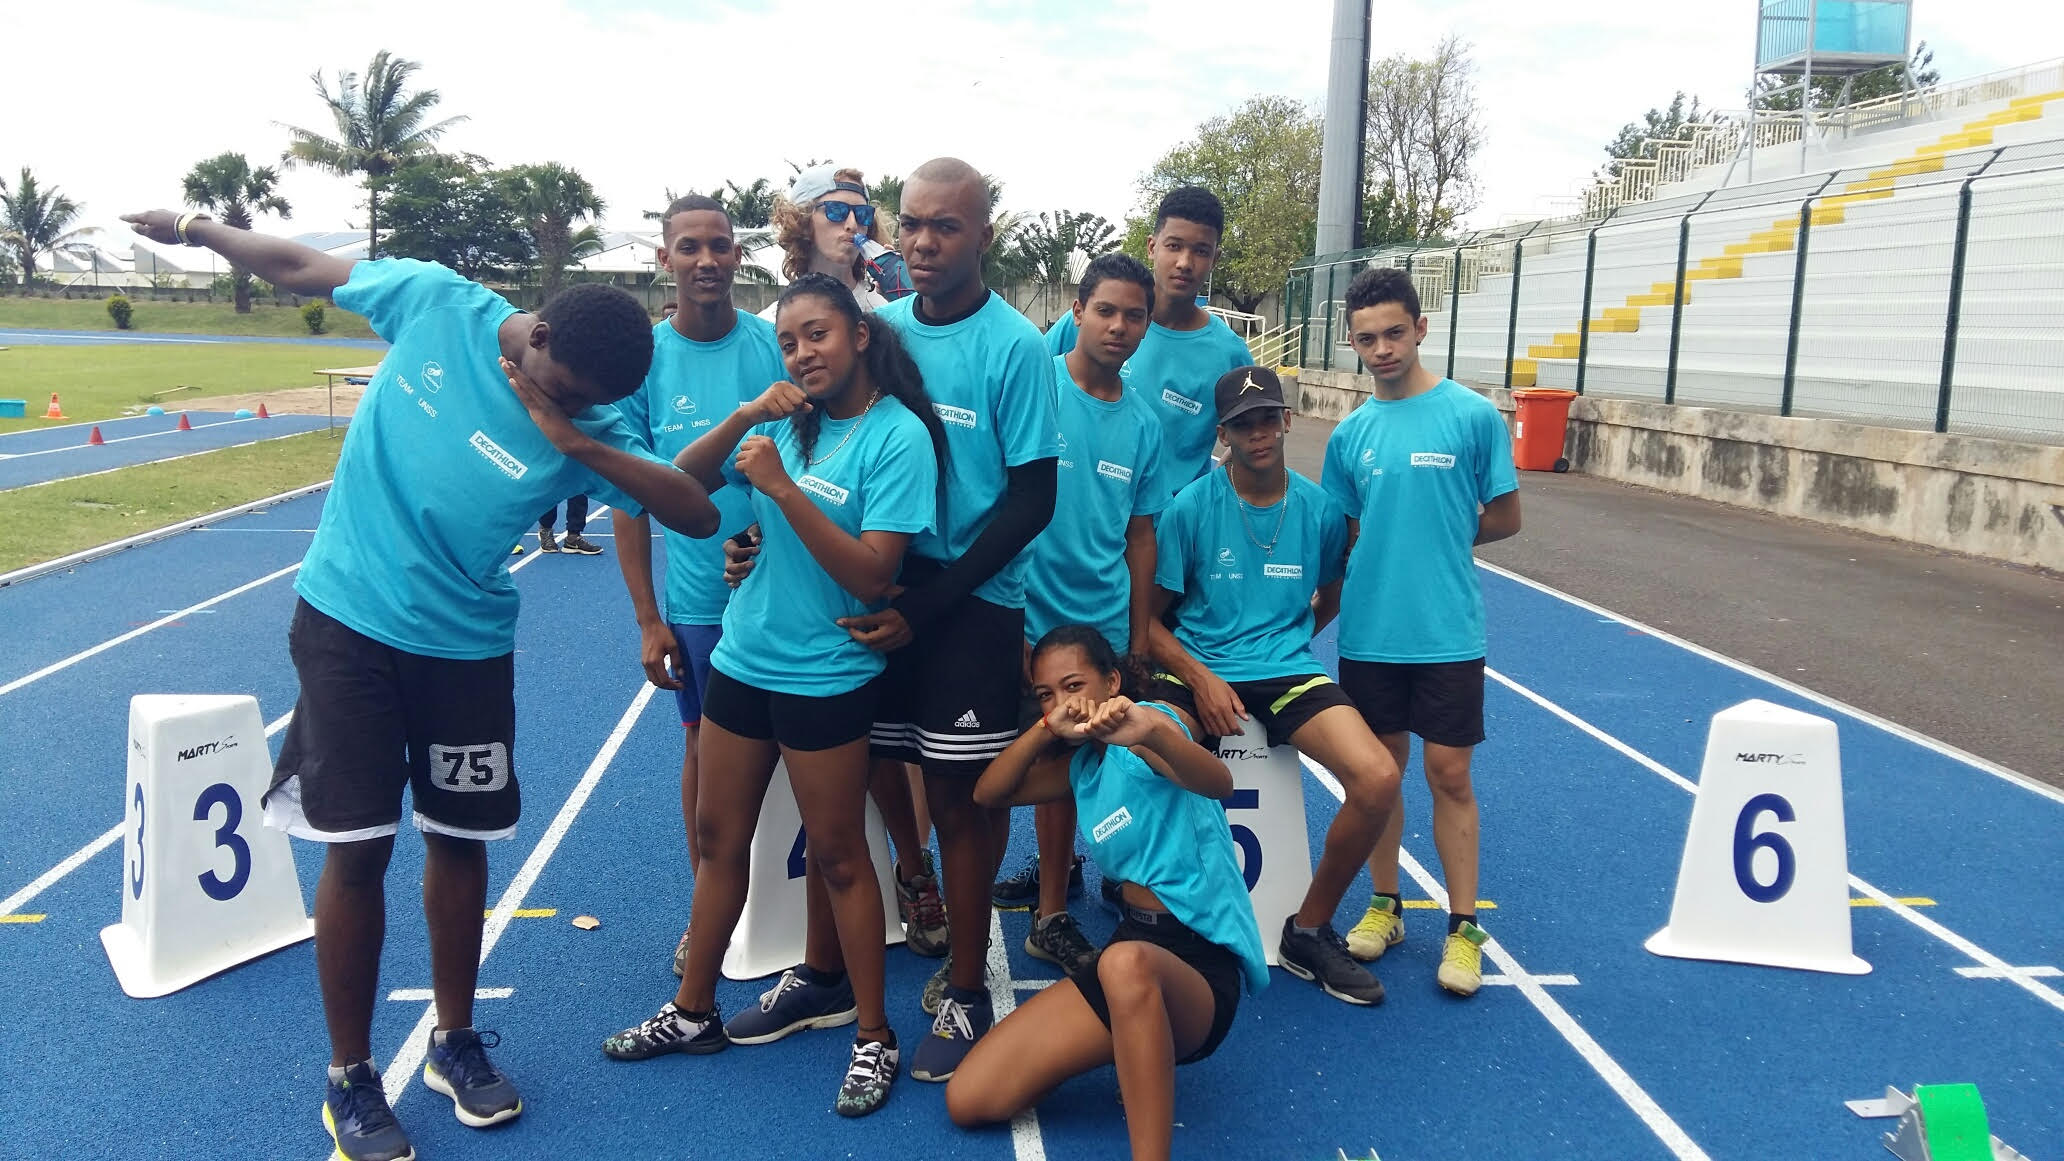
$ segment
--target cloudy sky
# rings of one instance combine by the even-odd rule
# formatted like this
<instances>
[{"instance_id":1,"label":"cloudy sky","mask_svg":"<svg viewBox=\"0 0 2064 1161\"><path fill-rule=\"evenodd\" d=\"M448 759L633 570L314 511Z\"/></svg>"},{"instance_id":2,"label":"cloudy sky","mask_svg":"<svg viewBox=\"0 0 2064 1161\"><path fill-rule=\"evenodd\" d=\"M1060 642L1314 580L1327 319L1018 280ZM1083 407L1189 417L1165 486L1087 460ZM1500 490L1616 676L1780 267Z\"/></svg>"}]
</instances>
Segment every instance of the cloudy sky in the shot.
<instances>
[{"instance_id":1,"label":"cloudy sky","mask_svg":"<svg viewBox=\"0 0 2064 1161\"><path fill-rule=\"evenodd\" d=\"M469 117L444 143L503 164L558 159L583 171L609 204L608 223L630 229L664 194L789 172L786 162L827 156L877 173L903 173L931 155L957 154L1005 181L1007 209L1090 209L1117 220L1133 206L1138 175L1204 120L1255 94L1282 93L1317 104L1324 94L1331 0L875 0L871 3L679 0L362 0L350 8L221 0L95 0L90 5L10 5L0 170L10 182L23 164L85 205L86 220L110 227L125 209L176 204L180 178L194 162L228 149L271 163L286 144L279 123L328 130L309 74L361 68L379 48L422 63L420 82L443 92L442 113ZM1682 88L1722 107L1738 107L1750 71L1754 0L1378 0L1372 53L1421 54L1446 33L1472 44L1486 132L1475 225L1536 214L1582 186L1618 127ZM2064 54L2064 6L2017 0L1918 0L1915 35L1932 43L1946 80L1972 76ZM364 224L360 191L341 179L297 169L283 178L297 230Z\"/></svg>"}]
</instances>

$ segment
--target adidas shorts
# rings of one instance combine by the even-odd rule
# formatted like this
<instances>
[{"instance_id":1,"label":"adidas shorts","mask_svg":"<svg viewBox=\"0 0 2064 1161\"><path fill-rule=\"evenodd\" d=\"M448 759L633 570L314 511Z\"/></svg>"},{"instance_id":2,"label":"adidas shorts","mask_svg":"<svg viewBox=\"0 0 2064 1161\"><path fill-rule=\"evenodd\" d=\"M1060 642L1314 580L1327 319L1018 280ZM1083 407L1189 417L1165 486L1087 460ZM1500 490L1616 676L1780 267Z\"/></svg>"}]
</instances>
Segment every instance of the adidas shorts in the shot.
<instances>
[{"instance_id":1,"label":"adidas shorts","mask_svg":"<svg viewBox=\"0 0 2064 1161\"><path fill-rule=\"evenodd\" d=\"M976 777L1017 738L1023 663L1023 612L969 596L911 644L890 654L872 734L872 752L875 757L922 764L926 772Z\"/></svg>"}]
</instances>

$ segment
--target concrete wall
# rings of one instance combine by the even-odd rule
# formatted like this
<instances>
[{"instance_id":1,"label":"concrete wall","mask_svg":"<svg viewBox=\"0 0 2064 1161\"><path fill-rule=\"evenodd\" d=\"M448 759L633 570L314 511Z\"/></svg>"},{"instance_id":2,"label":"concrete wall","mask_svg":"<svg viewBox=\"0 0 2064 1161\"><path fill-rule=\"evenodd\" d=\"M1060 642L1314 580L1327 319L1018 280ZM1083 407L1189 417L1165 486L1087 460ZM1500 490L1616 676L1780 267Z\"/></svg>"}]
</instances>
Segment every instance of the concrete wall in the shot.
<instances>
[{"instance_id":1,"label":"concrete wall","mask_svg":"<svg viewBox=\"0 0 2064 1161\"><path fill-rule=\"evenodd\" d=\"M2064 448L1848 423L1583 396L1573 402L1564 452L1575 471L1849 528L1948 550L2064 572ZM1304 371L1299 378L1299 412L1338 421L1367 397L1368 377L1341 372ZM1500 388L1477 388L1510 414L1511 394Z\"/></svg>"}]
</instances>

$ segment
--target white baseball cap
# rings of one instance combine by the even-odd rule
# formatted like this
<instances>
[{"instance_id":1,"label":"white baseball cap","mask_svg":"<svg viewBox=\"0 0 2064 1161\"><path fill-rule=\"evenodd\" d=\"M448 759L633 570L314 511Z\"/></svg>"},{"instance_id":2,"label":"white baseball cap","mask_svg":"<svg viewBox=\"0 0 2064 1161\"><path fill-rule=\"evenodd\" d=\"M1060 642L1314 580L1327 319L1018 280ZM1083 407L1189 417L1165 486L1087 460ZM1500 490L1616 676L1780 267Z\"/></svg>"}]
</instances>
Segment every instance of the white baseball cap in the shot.
<instances>
[{"instance_id":1,"label":"white baseball cap","mask_svg":"<svg viewBox=\"0 0 2064 1161\"><path fill-rule=\"evenodd\" d=\"M791 203L801 206L811 205L818 199L835 190L844 190L867 196L867 191L864 186L854 182L837 180L835 176L838 167L831 163L825 163L802 171L791 182L786 196Z\"/></svg>"}]
</instances>

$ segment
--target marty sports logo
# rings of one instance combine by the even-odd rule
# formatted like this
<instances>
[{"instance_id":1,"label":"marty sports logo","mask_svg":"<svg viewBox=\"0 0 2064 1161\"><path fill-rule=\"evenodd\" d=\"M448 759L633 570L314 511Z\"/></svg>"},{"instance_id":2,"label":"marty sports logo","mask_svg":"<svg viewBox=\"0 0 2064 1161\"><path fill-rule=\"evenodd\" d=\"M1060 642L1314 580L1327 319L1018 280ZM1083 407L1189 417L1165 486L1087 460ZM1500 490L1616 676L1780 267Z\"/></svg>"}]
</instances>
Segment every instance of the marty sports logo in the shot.
<instances>
[{"instance_id":1,"label":"marty sports logo","mask_svg":"<svg viewBox=\"0 0 2064 1161\"><path fill-rule=\"evenodd\" d=\"M440 364L434 361L429 361L423 364L420 373L422 386L433 395L441 390L443 370Z\"/></svg>"}]
</instances>

